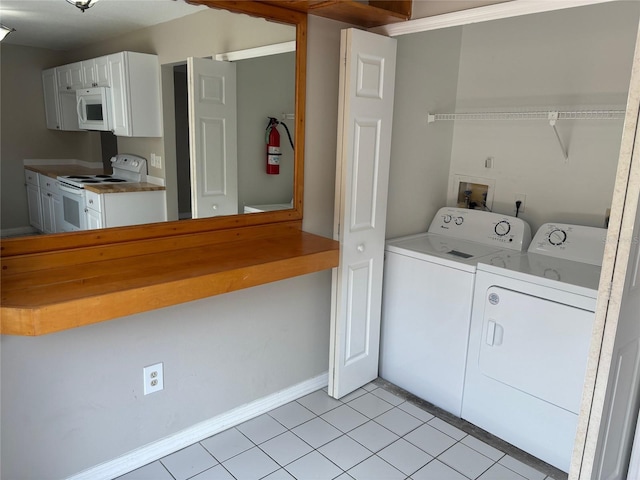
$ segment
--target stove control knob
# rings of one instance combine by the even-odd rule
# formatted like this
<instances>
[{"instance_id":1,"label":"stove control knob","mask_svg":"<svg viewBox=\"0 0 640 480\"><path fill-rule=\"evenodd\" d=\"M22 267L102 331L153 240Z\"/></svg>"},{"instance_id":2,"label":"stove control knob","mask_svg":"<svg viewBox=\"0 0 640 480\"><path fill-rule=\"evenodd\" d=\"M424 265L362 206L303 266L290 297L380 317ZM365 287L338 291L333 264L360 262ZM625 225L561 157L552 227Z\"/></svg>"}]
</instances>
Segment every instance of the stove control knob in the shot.
<instances>
[{"instance_id":1,"label":"stove control knob","mask_svg":"<svg viewBox=\"0 0 640 480\"><path fill-rule=\"evenodd\" d=\"M132 164L135 168L136 167L139 165L139 162L135 160L133 162L132 160Z\"/></svg>"},{"instance_id":2,"label":"stove control knob","mask_svg":"<svg viewBox=\"0 0 640 480\"><path fill-rule=\"evenodd\" d=\"M567 235L565 231L561 229L554 229L549 233L548 238L549 243L553 245L557 246L561 245L565 243L567 239Z\"/></svg>"},{"instance_id":3,"label":"stove control knob","mask_svg":"<svg viewBox=\"0 0 640 480\"><path fill-rule=\"evenodd\" d=\"M449 214L445 215L444 215L443 219L444 223L450 223L452 219L451 215L447 215Z\"/></svg>"},{"instance_id":4,"label":"stove control knob","mask_svg":"<svg viewBox=\"0 0 640 480\"><path fill-rule=\"evenodd\" d=\"M502 220L496 224L494 229L495 233L499 236L504 236L508 234L510 232L511 226L509 222L505 220Z\"/></svg>"},{"instance_id":5,"label":"stove control knob","mask_svg":"<svg viewBox=\"0 0 640 480\"><path fill-rule=\"evenodd\" d=\"M455 220L456 225L461 225L463 223L464 219L464 218L460 216L461 217L456 217Z\"/></svg>"}]
</instances>

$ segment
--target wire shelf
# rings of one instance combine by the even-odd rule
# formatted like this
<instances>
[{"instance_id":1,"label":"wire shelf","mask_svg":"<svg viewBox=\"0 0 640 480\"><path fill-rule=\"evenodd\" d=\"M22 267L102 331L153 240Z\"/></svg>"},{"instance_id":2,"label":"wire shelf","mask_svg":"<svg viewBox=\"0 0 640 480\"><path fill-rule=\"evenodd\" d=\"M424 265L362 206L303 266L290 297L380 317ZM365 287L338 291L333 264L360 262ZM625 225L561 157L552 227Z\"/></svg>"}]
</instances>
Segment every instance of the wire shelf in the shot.
<instances>
[{"instance_id":1,"label":"wire shelf","mask_svg":"<svg viewBox=\"0 0 640 480\"><path fill-rule=\"evenodd\" d=\"M427 118L427 123L430 124L437 121L445 121L468 120L478 121L489 120L543 120L548 121L554 132L556 138L565 160L568 160L568 150L563 141L556 127L557 120L615 120L624 119L626 111L622 110L584 110L582 111L534 111L512 112L490 112L468 113L444 113L434 114L428 113Z\"/></svg>"},{"instance_id":2,"label":"wire shelf","mask_svg":"<svg viewBox=\"0 0 640 480\"><path fill-rule=\"evenodd\" d=\"M521 112L490 112L468 113L442 113L434 114L428 113L428 123L432 123L436 121L477 120L550 120L614 120L623 119L625 115L625 110L589 110L587 111L543 111Z\"/></svg>"}]
</instances>

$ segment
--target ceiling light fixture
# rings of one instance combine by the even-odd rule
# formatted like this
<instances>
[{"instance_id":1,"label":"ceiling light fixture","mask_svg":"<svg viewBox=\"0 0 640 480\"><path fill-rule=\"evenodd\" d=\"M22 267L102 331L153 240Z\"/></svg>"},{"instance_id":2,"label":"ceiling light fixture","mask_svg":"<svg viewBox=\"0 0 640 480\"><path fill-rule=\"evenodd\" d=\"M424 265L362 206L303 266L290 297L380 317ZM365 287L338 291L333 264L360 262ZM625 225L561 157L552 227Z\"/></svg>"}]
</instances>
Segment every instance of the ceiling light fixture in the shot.
<instances>
[{"instance_id":1,"label":"ceiling light fixture","mask_svg":"<svg viewBox=\"0 0 640 480\"><path fill-rule=\"evenodd\" d=\"M78 8L84 13L84 11L96 4L99 0L65 0L69 3L76 6Z\"/></svg>"},{"instance_id":2,"label":"ceiling light fixture","mask_svg":"<svg viewBox=\"0 0 640 480\"><path fill-rule=\"evenodd\" d=\"M10 34L10 33L15 31L15 29L13 28L8 27L2 24L0 24L0 41L4 40L5 37Z\"/></svg>"}]
</instances>

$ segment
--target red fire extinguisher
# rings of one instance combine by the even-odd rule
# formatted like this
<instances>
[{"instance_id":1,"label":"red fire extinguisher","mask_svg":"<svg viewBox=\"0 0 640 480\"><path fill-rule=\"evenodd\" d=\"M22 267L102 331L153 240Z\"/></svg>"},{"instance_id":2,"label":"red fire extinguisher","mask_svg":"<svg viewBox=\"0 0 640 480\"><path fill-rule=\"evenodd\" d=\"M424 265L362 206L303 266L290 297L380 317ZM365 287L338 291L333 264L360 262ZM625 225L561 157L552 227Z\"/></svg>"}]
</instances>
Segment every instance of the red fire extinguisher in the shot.
<instances>
[{"instance_id":1,"label":"red fire extinguisher","mask_svg":"<svg viewBox=\"0 0 640 480\"><path fill-rule=\"evenodd\" d=\"M279 174L281 153L280 146L280 135L277 129L279 123L277 119L270 117L268 126L267 127L267 141L266 152L267 156L266 171L267 174Z\"/></svg>"}]
</instances>

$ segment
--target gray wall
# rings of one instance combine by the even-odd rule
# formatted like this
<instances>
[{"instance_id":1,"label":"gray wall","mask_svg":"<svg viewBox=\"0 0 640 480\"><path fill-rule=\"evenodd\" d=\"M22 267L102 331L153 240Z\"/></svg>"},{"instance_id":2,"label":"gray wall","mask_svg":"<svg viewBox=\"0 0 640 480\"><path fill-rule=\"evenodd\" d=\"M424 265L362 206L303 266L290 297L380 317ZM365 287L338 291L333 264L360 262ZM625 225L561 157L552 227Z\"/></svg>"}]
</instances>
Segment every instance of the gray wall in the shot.
<instances>
[{"instance_id":1,"label":"gray wall","mask_svg":"<svg viewBox=\"0 0 640 480\"><path fill-rule=\"evenodd\" d=\"M1 410L2 478L40 479L65 477L111 459L244 404L312 378L328 370L331 273L327 271L81 328L35 338L6 336L0 337L1 373ZM330 236L332 226L336 139L337 83L340 23L310 17L307 122L307 146L305 186L305 229ZM142 396L142 367L164 361L165 391L148 396Z\"/></svg>"},{"instance_id":2,"label":"gray wall","mask_svg":"<svg viewBox=\"0 0 640 480\"><path fill-rule=\"evenodd\" d=\"M41 71L65 62L64 57L61 53L43 49L2 44L0 48L0 80L1 84L0 111L1 118L0 137L0 187L1 221L0 228L5 229L25 227L29 226L26 193L24 182L23 160L31 158L66 158L74 158L86 160L95 157L95 161L100 161L100 138L97 132L60 132L46 129Z\"/></svg>"},{"instance_id":3,"label":"gray wall","mask_svg":"<svg viewBox=\"0 0 640 480\"><path fill-rule=\"evenodd\" d=\"M628 87L640 6L639 2L612 2L606 4L575 8L398 37L398 55L387 226L386 238L425 231L438 208L455 204L454 187L451 180L455 174L495 180L493 211L511 215L515 213L515 194L526 194L525 211L520 214L535 230L541 223L554 221L603 227L606 209L610 207L623 121L559 121L557 128L569 150L569 160L565 162L548 121L467 121L427 123L427 114L472 111L495 111L624 109ZM486 157L494 157L494 169L485 168Z\"/></svg>"},{"instance_id":4,"label":"gray wall","mask_svg":"<svg viewBox=\"0 0 640 480\"><path fill-rule=\"evenodd\" d=\"M427 230L432 217L443 204L446 198L453 132L453 124L445 124L436 129L427 126L426 120L427 112L455 110L458 72L462 32L462 28L452 28L439 31L427 32L398 37L398 42L395 95L386 236L390 238Z\"/></svg>"},{"instance_id":5,"label":"gray wall","mask_svg":"<svg viewBox=\"0 0 640 480\"><path fill-rule=\"evenodd\" d=\"M289 203L293 196L293 150L290 145L284 126L278 126L281 151L280 174L271 176L266 173L265 132L268 117L272 116L285 123L293 138L295 131L295 120L282 120L281 113L295 113L295 53L292 52L237 61L238 153L238 210L242 213L244 205L283 203Z\"/></svg>"}]
</instances>

